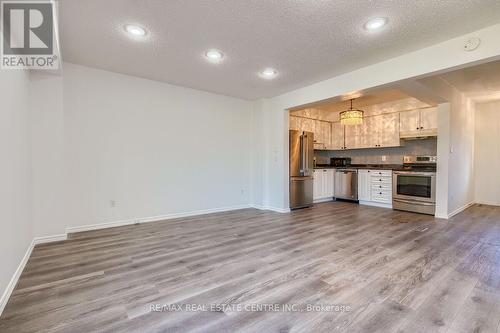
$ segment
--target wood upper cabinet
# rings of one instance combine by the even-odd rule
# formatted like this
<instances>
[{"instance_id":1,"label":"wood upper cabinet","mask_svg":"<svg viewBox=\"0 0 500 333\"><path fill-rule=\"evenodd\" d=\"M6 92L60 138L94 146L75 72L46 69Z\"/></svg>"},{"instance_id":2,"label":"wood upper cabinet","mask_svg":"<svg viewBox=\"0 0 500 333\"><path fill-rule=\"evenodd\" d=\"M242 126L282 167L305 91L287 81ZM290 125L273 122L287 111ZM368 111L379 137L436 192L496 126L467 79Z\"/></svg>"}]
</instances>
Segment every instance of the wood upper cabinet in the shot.
<instances>
[{"instance_id":1,"label":"wood upper cabinet","mask_svg":"<svg viewBox=\"0 0 500 333\"><path fill-rule=\"evenodd\" d=\"M300 122L301 118L293 116L290 116L289 119L289 129L292 130L301 130L301 126Z\"/></svg>"},{"instance_id":2,"label":"wood upper cabinet","mask_svg":"<svg viewBox=\"0 0 500 333\"><path fill-rule=\"evenodd\" d=\"M315 130L315 120L306 118L301 118L300 125L302 131L313 132L314 134Z\"/></svg>"},{"instance_id":3,"label":"wood upper cabinet","mask_svg":"<svg viewBox=\"0 0 500 333\"><path fill-rule=\"evenodd\" d=\"M360 139L359 134L361 125L358 125L354 126L350 125L345 127L344 133L345 137L345 148L343 149L353 149L358 148L359 140Z\"/></svg>"},{"instance_id":4,"label":"wood upper cabinet","mask_svg":"<svg viewBox=\"0 0 500 333\"><path fill-rule=\"evenodd\" d=\"M331 128L331 149L334 150L340 150L345 149L344 140L344 126L341 125L340 122L333 122Z\"/></svg>"},{"instance_id":5,"label":"wood upper cabinet","mask_svg":"<svg viewBox=\"0 0 500 333\"><path fill-rule=\"evenodd\" d=\"M392 113L388 114L383 114L379 116L373 118L377 118L378 138L378 147L396 147L401 145L399 133L400 131L399 127L400 127L399 113Z\"/></svg>"},{"instance_id":6,"label":"wood upper cabinet","mask_svg":"<svg viewBox=\"0 0 500 333\"><path fill-rule=\"evenodd\" d=\"M408 138L426 136L437 136L437 108L430 108L422 109L418 110L406 111L400 113L400 138Z\"/></svg>"},{"instance_id":7,"label":"wood upper cabinet","mask_svg":"<svg viewBox=\"0 0 500 333\"><path fill-rule=\"evenodd\" d=\"M424 109L420 110L420 121L421 129L424 130L430 130L437 129L437 108L427 108L429 109Z\"/></svg>"},{"instance_id":8,"label":"wood upper cabinet","mask_svg":"<svg viewBox=\"0 0 500 333\"><path fill-rule=\"evenodd\" d=\"M331 149L331 123L329 122L316 120L315 122L314 141L315 145L315 149Z\"/></svg>"},{"instance_id":9,"label":"wood upper cabinet","mask_svg":"<svg viewBox=\"0 0 500 333\"><path fill-rule=\"evenodd\" d=\"M366 116L363 120L363 124L354 126L344 126L337 122L333 122L323 121L301 117L290 116L290 129L312 132L314 133L314 148L321 150L336 150L353 149L395 147L401 146L401 142L400 138L416 136L433 135L432 133L436 133L437 122L436 109L431 109L413 110L411 111L388 113L372 116ZM414 134L418 131L418 135Z\"/></svg>"},{"instance_id":10,"label":"wood upper cabinet","mask_svg":"<svg viewBox=\"0 0 500 333\"><path fill-rule=\"evenodd\" d=\"M322 125L323 131L323 135L325 147L325 149L331 149L332 145L331 143L332 141L332 132L331 134L332 128L332 124L329 122L322 122L321 127Z\"/></svg>"},{"instance_id":11,"label":"wood upper cabinet","mask_svg":"<svg viewBox=\"0 0 500 333\"><path fill-rule=\"evenodd\" d=\"M359 148L373 148L378 147L379 141L379 123L376 117L364 117L363 122L362 129L360 135L361 135Z\"/></svg>"},{"instance_id":12,"label":"wood upper cabinet","mask_svg":"<svg viewBox=\"0 0 500 333\"><path fill-rule=\"evenodd\" d=\"M346 149L376 148L383 147L395 147L400 146L399 129L399 113L391 113L374 116L364 117L362 125L350 126L345 126L345 145Z\"/></svg>"},{"instance_id":13,"label":"wood upper cabinet","mask_svg":"<svg viewBox=\"0 0 500 333\"><path fill-rule=\"evenodd\" d=\"M403 132L410 132L414 131L419 130L420 126L420 110L414 110L410 111L400 112L400 131Z\"/></svg>"},{"instance_id":14,"label":"wood upper cabinet","mask_svg":"<svg viewBox=\"0 0 500 333\"><path fill-rule=\"evenodd\" d=\"M301 117L294 116L290 115L292 116L289 116L289 129L291 130L295 130L311 132L315 133L315 126L316 122L314 119L310 119Z\"/></svg>"}]
</instances>

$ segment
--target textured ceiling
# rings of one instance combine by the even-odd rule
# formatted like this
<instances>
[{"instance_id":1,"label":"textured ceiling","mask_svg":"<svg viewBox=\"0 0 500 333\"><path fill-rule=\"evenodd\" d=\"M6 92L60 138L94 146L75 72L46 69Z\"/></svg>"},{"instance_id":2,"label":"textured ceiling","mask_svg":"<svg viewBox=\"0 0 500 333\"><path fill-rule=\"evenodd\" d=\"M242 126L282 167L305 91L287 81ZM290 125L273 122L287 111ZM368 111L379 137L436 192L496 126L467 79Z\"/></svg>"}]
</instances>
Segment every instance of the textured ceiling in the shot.
<instances>
[{"instance_id":1,"label":"textured ceiling","mask_svg":"<svg viewBox=\"0 0 500 333\"><path fill-rule=\"evenodd\" d=\"M232 0L60 0L60 10L62 54L65 61L247 99L270 97L343 73L500 22L500 0ZM123 33L123 24L136 23L145 27L151 32L144 41L133 41ZM389 25L377 33L368 33L361 28L367 20L381 15L389 19ZM226 54L225 62L218 65L207 63L201 54L209 48L218 48ZM256 73L265 67L275 67L280 74L275 80L263 80Z\"/></svg>"}]
</instances>

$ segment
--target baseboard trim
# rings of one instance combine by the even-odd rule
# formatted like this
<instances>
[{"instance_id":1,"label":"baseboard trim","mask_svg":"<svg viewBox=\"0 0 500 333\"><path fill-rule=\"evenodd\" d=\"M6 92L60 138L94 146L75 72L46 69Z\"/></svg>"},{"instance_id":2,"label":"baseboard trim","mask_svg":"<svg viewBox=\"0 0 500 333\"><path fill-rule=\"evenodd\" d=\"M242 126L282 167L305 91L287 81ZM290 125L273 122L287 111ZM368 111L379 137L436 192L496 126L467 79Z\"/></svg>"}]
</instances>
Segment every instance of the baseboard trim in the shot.
<instances>
[{"instance_id":1,"label":"baseboard trim","mask_svg":"<svg viewBox=\"0 0 500 333\"><path fill-rule=\"evenodd\" d=\"M497 202L481 201L476 201L473 203L477 204L489 206L498 206L496 207L500 206L500 204Z\"/></svg>"},{"instance_id":2,"label":"baseboard trim","mask_svg":"<svg viewBox=\"0 0 500 333\"><path fill-rule=\"evenodd\" d=\"M377 207L384 208L392 209L393 208L392 204L379 203L370 201L364 201L360 200L359 203L360 205L364 205Z\"/></svg>"},{"instance_id":3,"label":"baseboard trim","mask_svg":"<svg viewBox=\"0 0 500 333\"><path fill-rule=\"evenodd\" d=\"M253 205L250 207L260 210L265 210L272 211L280 213L288 213L292 211L288 208L281 208L270 206L257 205Z\"/></svg>"},{"instance_id":4,"label":"baseboard trim","mask_svg":"<svg viewBox=\"0 0 500 333\"><path fill-rule=\"evenodd\" d=\"M473 201L459 208L452 212L453 213L448 214L448 219L449 219L458 214L462 212L468 208L475 204L475 202Z\"/></svg>"},{"instance_id":5,"label":"baseboard trim","mask_svg":"<svg viewBox=\"0 0 500 333\"><path fill-rule=\"evenodd\" d=\"M66 234L96 230L104 229L108 228L124 226L133 224L138 223L138 221L134 219L131 219L127 220L123 220L108 222L93 224L89 225L85 225L74 227L70 227L66 228Z\"/></svg>"},{"instance_id":6,"label":"baseboard trim","mask_svg":"<svg viewBox=\"0 0 500 333\"><path fill-rule=\"evenodd\" d=\"M238 210L243 209L252 208L252 206L247 204L248 205L241 205L225 207L212 209L201 210L188 212L178 213L142 218L137 219L138 223L145 223L154 222L172 219L202 215L214 213L224 212Z\"/></svg>"},{"instance_id":7,"label":"baseboard trim","mask_svg":"<svg viewBox=\"0 0 500 333\"><path fill-rule=\"evenodd\" d=\"M177 213L131 219L108 222L100 223L96 224L65 228L67 234L96 230L111 228L116 227L125 226L135 224L155 222L179 218L186 217L209 214L214 213L224 212L243 209L250 208L254 206L246 204L247 205L241 205L217 208L213 209L200 210L187 212Z\"/></svg>"},{"instance_id":8,"label":"baseboard trim","mask_svg":"<svg viewBox=\"0 0 500 333\"><path fill-rule=\"evenodd\" d=\"M60 235L47 236L39 237L35 237L33 241L34 245L49 243L54 242L63 241L67 240L67 234L58 234Z\"/></svg>"},{"instance_id":9,"label":"baseboard trim","mask_svg":"<svg viewBox=\"0 0 500 333\"><path fill-rule=\"evenodd\" d=\"M321 203L334 201L334 198L333 197L330 197L326 198L316 199L312 202L317 203Z\"/></svg>"},{"instance_id":10,"label":"baseboard trim","mask_svg":"<svg viewBox=\"0 0 500 333\"><path fill-rule=\"evenodd\" d=\"M0 299L0 317L3 312L9 300L12 293L15 288L20 277L30 257L32 252L35 245L35 240L33 240L27 249L24 256L18 266L2 295Z\"/></svg>"}]
</instances>

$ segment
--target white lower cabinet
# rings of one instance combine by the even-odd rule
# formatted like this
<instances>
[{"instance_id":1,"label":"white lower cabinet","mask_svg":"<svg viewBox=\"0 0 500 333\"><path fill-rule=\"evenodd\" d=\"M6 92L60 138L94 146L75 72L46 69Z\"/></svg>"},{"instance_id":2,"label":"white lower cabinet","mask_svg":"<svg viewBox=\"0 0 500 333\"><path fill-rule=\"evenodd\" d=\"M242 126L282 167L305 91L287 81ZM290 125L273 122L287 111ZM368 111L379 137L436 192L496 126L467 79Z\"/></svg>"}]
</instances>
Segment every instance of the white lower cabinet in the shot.
<instances>
[{"instance_id":1,"label":"white lower cabinet","mask_svg":"<svg viewBox=\"0 0 500 333\"><path fill-rule=\"evenodd\" d=\"M359 201L370 201L371 199L371 182L370 171L368 170L360 170L362 169L358 170L358 197Z\"/></svg>"},{"instance_id":2,"label":"white lower cabinet","mask_svg":"<svg viewBox=\"0 0 500 333\"><path fill-rule=\"evenodd\" d=\"M323 177L323 173L321 169L315 169L313 173L313 200L317 200L321 197L322 189Z\"/></svg>"},{"instance_id":3,"label":"white lower cabinet","mask_svg":"<svg viewBox=\"0 0 500 333\"><path fill-rule=\"evenodd\" d=\"M335 169L314 169L313 194L313 199L315 202L331 200L334 196L334 175Z\"/></svg>"},{"instance_id":4,"label":"white lower cabinet","mask_svg":"<svg viewBox=\"0 0 500 333\"><path fill-rule=\"evenodd\" d=\"M390 208L392 208L392 170L364 170L362 169L358 171L358 197L361 204L380 206Z\"/></svg>"}]
</instances>

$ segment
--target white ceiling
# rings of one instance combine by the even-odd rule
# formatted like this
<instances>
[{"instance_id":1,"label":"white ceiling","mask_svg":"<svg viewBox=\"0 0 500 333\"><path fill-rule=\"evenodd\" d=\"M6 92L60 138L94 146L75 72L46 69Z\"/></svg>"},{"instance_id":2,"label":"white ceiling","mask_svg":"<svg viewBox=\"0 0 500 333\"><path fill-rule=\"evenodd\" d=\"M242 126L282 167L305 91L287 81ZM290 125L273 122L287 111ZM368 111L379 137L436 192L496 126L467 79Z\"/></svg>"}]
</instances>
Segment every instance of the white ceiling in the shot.
<instances>
[{"instance_id":1,"label":"white ceiling","mask_svg":"<svg viewBox=\"0 0 500 333\"><path fill-rule=\"evenodd\" d=\"M410 98L410 96L398 90L392 89L388 89L386 90L380 90L362 94L359 97L355 96L351 96L354 98L353 105L355 108L359 108L391 102ZM307 108L312 108L324 111L331 112L337 112L346 110L350 105L349 99L339 96L327 102L316 103L308 106Z\"/></svg>"},{"instance_id":2,"label":"white ceiling","mask_svg":"<svg viewBox=\"0 0 500 333\"><path fill-rule=\"evenodd\" d=\"M458 89L476 102L486 102L500 99L500 61L496 61L459 70L440 75L441 78Z\"/></svg>"},{"instance_id":3,"label":"white ceiling","mask_svg":"<svg viewBox=\"0 0 500 333\"><path fill-rule=\"evenodd\" d=\"M500 22L500 1L494 0L239 0L60 0L60 10L62 54L65 61L247 99L270 97L331 77ZM151 32L144 41L133 41L123 33L123 24L140 24ZM387 17L390 23L382 31L368 34L362 27L367 20L379 16ZM218 48L226 54L225 62L218 65L207 63L201 54L209 48ZM275 67L280 73L275 80L263 80L256 74L265 67Z\"/></svg>"}]
</instances>

